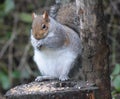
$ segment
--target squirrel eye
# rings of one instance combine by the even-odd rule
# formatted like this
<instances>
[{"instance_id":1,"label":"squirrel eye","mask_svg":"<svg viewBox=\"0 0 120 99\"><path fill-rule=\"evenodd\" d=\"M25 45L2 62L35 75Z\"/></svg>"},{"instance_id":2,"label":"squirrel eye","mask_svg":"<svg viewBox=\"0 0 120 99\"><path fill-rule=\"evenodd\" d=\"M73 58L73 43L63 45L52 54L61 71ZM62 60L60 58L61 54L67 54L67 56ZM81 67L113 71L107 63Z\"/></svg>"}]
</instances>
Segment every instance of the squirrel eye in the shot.
<instances>
[{"instance_id":1,"label":"squirrel eye","mask_svg":"<svg viewBox=\"0 0 120 99\"><path fill-rule=\"evenodd\" d=\"M45 29L46 27L46 25L44 24L42 24L42 29Z\"/></svg>"}]
</instances>

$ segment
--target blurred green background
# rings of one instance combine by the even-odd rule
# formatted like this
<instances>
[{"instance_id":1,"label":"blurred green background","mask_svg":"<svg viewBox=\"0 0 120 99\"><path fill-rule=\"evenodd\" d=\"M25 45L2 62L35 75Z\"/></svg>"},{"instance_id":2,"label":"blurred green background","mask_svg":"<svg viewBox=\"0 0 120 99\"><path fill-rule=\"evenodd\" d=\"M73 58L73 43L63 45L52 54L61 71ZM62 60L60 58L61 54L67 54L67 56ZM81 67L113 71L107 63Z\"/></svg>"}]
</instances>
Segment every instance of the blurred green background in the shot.
<instances>
[{"instance_id":1,"label":"blurred green background","mask_svg":"<svg viewBox=\"0 0 120 99\"><path fill-rule=\"evenodd\" d=\"M32 12L36 11L39 12L44 8L42 7L50 8L50 5L52 5L56 2L53 0L1 0L0 3L0 92L2 96L3 94L10 88L20 84L27 83L34 80L34 79L39 73L37 69L37 67L33 61L32 57L33 55L33 50L31 45L29 41L30 32L32 20L31 17ZM107 23L108 40L110 47L111 51L110 56L110 69L111 73L110 78L111 76L111 81L112 91L113 97L118 94L120 93L120 53L119 55L120 49L120 0L103 0L105 17L105 20ZM65 3L71 1L69 0L63 0L61 1Z\"/></svg>"}]
</instances>

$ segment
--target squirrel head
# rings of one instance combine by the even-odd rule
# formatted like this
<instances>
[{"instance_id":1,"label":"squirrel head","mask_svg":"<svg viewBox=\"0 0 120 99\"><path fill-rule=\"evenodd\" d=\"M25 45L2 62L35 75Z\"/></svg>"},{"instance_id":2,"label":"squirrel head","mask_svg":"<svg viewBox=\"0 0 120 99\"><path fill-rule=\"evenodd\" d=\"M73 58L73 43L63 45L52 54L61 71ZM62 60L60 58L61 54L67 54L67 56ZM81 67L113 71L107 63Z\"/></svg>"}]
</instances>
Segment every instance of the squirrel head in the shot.
<instances>
[{"instance_id":1,"label":"squirrel head","mask_svg":"<svg viewBox=\"0 0 120 99\"><path fill-rule=\"evenodd\" d=\"M35 38L39 40L40 39L45 38L43 37L47 36L49 29L49 25L50 21L48 13L46 11L42 14L44 15L36 15L34 12L32 15L32 21L33 19L32 26L32 33Z\"/></svg>"}]
</instances>

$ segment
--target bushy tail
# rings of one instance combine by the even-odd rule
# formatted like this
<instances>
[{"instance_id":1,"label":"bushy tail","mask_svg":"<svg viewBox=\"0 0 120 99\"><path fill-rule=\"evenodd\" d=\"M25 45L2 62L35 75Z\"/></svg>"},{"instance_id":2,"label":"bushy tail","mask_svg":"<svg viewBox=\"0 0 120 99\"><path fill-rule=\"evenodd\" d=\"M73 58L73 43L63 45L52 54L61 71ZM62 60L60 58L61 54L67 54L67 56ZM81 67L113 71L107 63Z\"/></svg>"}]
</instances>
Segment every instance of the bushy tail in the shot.
<instances>
[{"instance_id":1,"label":"bushy tail","mask_svg":"<svg viewBox=\"0 0 120 99\"><path fill-rule=\"evenodd\" d=\"M72 29L79 34L79 16L78 18L76 10L76 6L75 2L68 3L63 5L62 3L61 5L61 0L56 0L56 4L51 7L50 12L50 16L55 19L60 23L65 25Z\"/></svg>"}]
</instances>

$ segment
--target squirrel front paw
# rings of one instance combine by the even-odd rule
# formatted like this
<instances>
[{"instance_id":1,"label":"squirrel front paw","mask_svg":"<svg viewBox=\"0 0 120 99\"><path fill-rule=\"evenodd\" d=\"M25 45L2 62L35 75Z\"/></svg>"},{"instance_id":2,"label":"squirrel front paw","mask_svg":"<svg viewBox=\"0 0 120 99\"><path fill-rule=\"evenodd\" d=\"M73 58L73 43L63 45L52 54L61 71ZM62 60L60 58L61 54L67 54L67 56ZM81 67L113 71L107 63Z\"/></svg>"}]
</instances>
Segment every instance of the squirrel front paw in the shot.
<instances>
[{"instance_id":1,"label":"squirrel front paw","mask_svg":"<svg viewBox=\"0 0 120 99\"><path fill-rule=\"evenodd\" d=\"M35 46L39 49L41 49L42 45L43 44L38 44Z\"/></svg>"},{"instance_id":2,"label":"squirrel front paw","mask_svg":"<svg viewBox=\"0 0 120 99\"><path fill-rule=\"evenodd\" d=\"M37 43L36 47L39 49L41 49L41 48L44 44L43 40L41 41L40 39Z\"/></svg>"}]
</instances>

